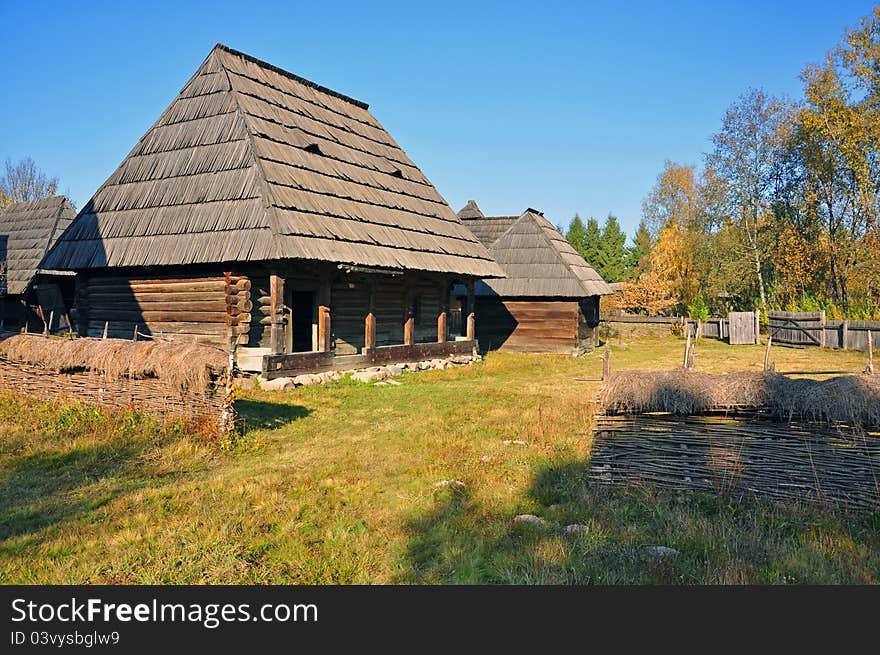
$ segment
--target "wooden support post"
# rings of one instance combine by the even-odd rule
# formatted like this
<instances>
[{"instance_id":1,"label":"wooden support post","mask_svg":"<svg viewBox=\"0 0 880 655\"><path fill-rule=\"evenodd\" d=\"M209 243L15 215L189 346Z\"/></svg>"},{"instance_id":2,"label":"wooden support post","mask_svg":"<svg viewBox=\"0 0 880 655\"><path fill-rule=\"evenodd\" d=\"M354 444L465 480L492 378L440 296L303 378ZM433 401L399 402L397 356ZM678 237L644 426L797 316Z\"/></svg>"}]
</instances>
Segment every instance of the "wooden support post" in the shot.
<instances>
[{"instance_id":1,"label":"wooden support post","mask_svg":"<svg viewBox=\"0 0 880 655\"><path fill-rule=\"evenodd\" d=\"M755 340L755 344L760 344L760 312L755 310L754 315L754 326Z\"/></svg>"},{"instance_id":2,"label":"wooden support post","mask_svg":"<svg viewBox=\"0 0 880 655\"><path fill-rule=\"evenodd\" d=\"M841 347L843 350L847 350L848 346L847 347L848 335L848 322L845 318L841 324Z\"/></svg>"},{"instance_id":3,"label":"wooden support post","mask_svg":"<svg viewBox=\"0 0 880 655\"><path fill-rule=\"evenodd\" d=\"M688 368L690 350L691 348L691 339L690 330L686 328L686 341L683 362L683 368Z\"/></svg>"},{"instance_id":4,"label":"wooden support post","mask_svg":"<svg viewBox=\"0 0 880 655\"><path fill-rule=\"evenodd\" d=\"M279 354L283 352L284 340L284 322L283 309L284 287L284 279L277 275L273 274L270 277L270 348L272 354Z\"/></svg>"},{"instance_id":5,"label":"wooden support post","mask_svg":"<svg viewBox=\"0 0 880 655\"><path fill-rule=\"evenodd\" d=\"M365 321L365 340L364 351L365 353L376 348L376 328L375 305L376 286L375 281L370 280L369 285L368 309Z\"/></svg>"},{"instance_id":6,"label":"wooden support post","mask_svg":"<svg viewBox=\"0 0 880 655\"><path fill-rule=\"evenodd\" d=\"M820 347L822 348L826 347L826 338L825 334L826 320L826 315L823 309L820 314Z\"/></svg>"},{"instance_id":7,"label":"wooden support post","mask_svg":"<svg viewBox=\"0 0 880 655\"><path fill-rule=\"evenodd\" d=\"M603 370L602 379L607 381L610 377L611 373L611 354L610 343L606 339L605 347L603 355Z\"/></svg>"},{"instance_id":8,"label":"wooden support post","mask_svg":"<svg viewBox=\"0 0 880 655\"><path fill-rule=\"evenodd\" d=\"M723 340L724 338L724 320L723 318L719 318L719 340Z\"/></svg>"},{"instance_id":9,"label":"wooden support post","mask_svg":"<svg viewBox=\"0 0 880 655\"><path fill-rule=\"evenodd\" d=\"M317 350L323 352L330 352L331 348L331 284L330 280L323 281L319 290L319 302L317 319L318 321L318 339Z\"/></svg>"},{"instance_id":10,"label":"wooden support post","mask_svg":"<svg viewBox=\"0 0 880 655\"><path fill-rule=\"evenodd\" d=\"M51 312L50 310L49 321L47 327L47 334L51 334L52 330L52 326L54 321L54 310L52 310Z\"/></svg>"},{"instance_id":11,"label":"wooden support post","mask_svg":"<svg viewBox=\"0 0 880 655\"><path fill-rule=\"evenodd\" d=\"M105 340L109 337L108 336L109 321L105 321L104 329L103 330L102 339Z\"/></svg>"},{"instance_id":12,"label":"wooden support post","mask_svg":"<svg viewBox=\"0 0 880 655\"><path fill-rule=\"evenodd\" d=\"M695 331L695 340L699 340L702 336L702 321L701 319L697 319Z\"/></svg>"},{"instance_id":13,"label":"wooden support post","mask_svg":"<svg viewBox=\"0 0 880 655\"><path fill-rule=\"evenodd\" d=\"M406 285L405 300L405 312L404 335L404 345L414 345L415 341L415 336L414 332L415 326L415 306L414 308L415 298L414 289L411 282Z\"/></svg>"},{"instance_id":14,"label":"wooden support post","mask_svg":"<svg viewBox=\"0 0 880 655\"><path fill-rule=\"evenodd\" d=\"M466 337L469 341L475 339L475 304L474 281L472 279L466 283L467 299L467 304L468 312L466 321Z\"/></svg>"},{"instance_id":15,"label":"wooden support post","mask_svg":"<svg viewBox=\"0 0 880 655\"><path fill-rule=\"evenodd\" d=\"M445 343L447 340L447 319L449 299L449 284L445 281L439 286L439 307L437 319L437 343Z\"/></svg>"},{"instance_id":16,"label":"wooden support post","mask_svg":"<svg viewBox=\"0 0 880 655\"><path fill-rule=\"evenodd\" d=\"M138 327L137 323L135 323L133 335L133 341L137 341L138 339Z\"/></svg>"},{"instance_id":17,"label":"wooden support post","mask_svg":"<svg viewBox=\"0 0 880 655\"><path fill-rule=\"evenodd\" d=\"M874 374L873 353L873 345L872 334L869 329L867 333L868 361L865 373L872 375Z\"/></svg>"},{"instance_id":18,"label":"wooden support post","mask_svg":"<svg viewBox=\"0 0 880 655\"><path fill-rule=\"evenodd\" d=\"M769 368L770 358L770 353L772 341L772 335L768 337L768 338L763 365L763 370L768 372Z\"/></svg>"}]
</instances>

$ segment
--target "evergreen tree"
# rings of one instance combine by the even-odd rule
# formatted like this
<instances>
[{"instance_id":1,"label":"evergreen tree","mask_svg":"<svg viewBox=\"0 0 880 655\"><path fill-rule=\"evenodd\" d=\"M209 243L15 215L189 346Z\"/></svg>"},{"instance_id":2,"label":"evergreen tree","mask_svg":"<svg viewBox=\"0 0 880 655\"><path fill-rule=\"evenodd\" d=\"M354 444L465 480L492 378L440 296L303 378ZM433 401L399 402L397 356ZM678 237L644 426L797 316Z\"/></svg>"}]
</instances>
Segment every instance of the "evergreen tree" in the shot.
<instances>
[{"instance_id":1,"label":"evergreen tree","mask_svg":"<svg viewBox=\"0 0 880 655\"><path fill-rule=\"evenodd\" d=\"M647 256L650 252L652 247L652 238L645 219L642 218L633 238L633 246L628 249L627 278L634 279L641 273L647 269Z\"/></svg>"},{"instance_id":2,"label":"evergreen tree","mask_svg":"<svg viewBox=\"0 0 880 655\"><path fill-rule=\"evenodd\" d=\"M586 238L586 228L582 220L576 213L573 219L572 219L566 232L565 237L568 242L577 252L583 256L583 252Z\"/></svg>"},{"instance_id":3,"label":"evergreen tree","mask_svg":"<svg viewBox=\"0 0 880 655\"><path fill-rule=\"evenodd\" d=\"M626 235L621 229L618 220L613 214L609 214L603 227L599 241L596 261L597 271L607 282L618 282L624 279L626 272L628 260L626 245Z\"/></svg>"},{"instance_id":4,"label":"evergreen tree","mask_svg":"<svg viewBox=\"0 0 880 655\"><path fill-rule=\"evenodd\" d=\"M579 253L591 266L595 267L598 265L602 234L601 229L597 220L591 217L587 220L583 246Z\"/></svg>"}]
</instances>

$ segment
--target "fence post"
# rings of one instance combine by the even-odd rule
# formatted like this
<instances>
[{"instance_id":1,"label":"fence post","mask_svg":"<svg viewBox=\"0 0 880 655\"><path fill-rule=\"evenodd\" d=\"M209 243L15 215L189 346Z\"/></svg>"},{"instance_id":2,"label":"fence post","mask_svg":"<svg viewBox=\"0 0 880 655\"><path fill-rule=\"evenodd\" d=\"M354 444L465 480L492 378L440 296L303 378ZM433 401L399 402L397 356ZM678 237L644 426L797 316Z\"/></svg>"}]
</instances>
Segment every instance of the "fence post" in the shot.
<instances>
[{"instance_id":1,"label":"fence post","mask_svg":"<svg viewBox=\"0 0 880 655\"><path fill-rule=\"evenodd\" d=\"M847 350L848 330L848 320L844 319L841 324L841 346L843 350Z\"/></svg>"},{"instance_id":2,"label":"fence post","mask_svg":"<svg viewBox=\"0 0 880 655\"><path fill-rule=\"evenodd\" d=\"M825 329L826 325L826 314L823 309L820 313L820 347L825 349L826 345Z\"/></svg>"},{"instance_id":3,"label":"fence post","mask_svg":"<svg viewBox=\"0 0 880 655\"><path fill-rule=\"evenodd\" d=\"M611 370L611 357L610 342L606 340L604 353L603 356L603 375L601 379L606 380L610 378Z\"/></svg>"},{"instance_id":4,"label":"fence post","mask_svg":"<svg viewBox=\"0 0 880 655\"><path fill-rule=\"evenodd\" d=\"M760 344L760 312L755 310L754 315L754 322L755 344Z\"/></svg>"},{"instance_id":5,"label":"fence post","mask_svg":"<svg viewBox=\"0 0 880 655\"><path fill-rule=\"evenodd\" d=\"M683 361L683 368L687 368L689 361L689 354L691 346L691 340L690 331L688 328L686 339L686 344Z\"/></svg>"},{"instance_id":6,"label":"fence post","mask_svg":"<svg viewBox=\"0 0 880 655\"><path fill-rule=\"evenodd\" d=\"M873 347L872 334L869 329L867 332L868 362L865 372L872 375L874 374L873 355Z\"/></svg>"},{"instance_id":7,"label":"fence post","mask_svg":"<svg viewBox=\"0 0 880 655\"><path fill-rule=\"evenodd\" d=\"M770 352L772 341L772 334L768 338L767 345L765 353L764 361L764 365L763 367L764 371L767 371L769 367L769 362Z\"/></svg>"},{"instance_id":8,"label":"fence post","mask_svg":"<svg viewBox=\"0 0 880 655\"><path fill-rule=\"evenodd\" d=\"M108 331L109 321L105 321L102 337L103 340L106 340L108 336Z\"/></svg>"}]
</instances>

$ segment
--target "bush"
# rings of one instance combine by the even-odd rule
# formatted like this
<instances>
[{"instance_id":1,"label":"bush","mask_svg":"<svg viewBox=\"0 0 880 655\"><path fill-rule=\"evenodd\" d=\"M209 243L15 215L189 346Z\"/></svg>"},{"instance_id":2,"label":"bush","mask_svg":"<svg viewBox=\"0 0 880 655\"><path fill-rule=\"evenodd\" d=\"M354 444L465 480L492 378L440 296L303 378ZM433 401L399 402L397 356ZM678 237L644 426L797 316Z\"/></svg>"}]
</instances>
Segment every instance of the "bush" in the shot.
<instances>
[{"instance_id":1,"label":"bush","mask_svg":"<svg viewBox=\"0 0 880 655\"><path fill-rule=\"evenodd\" d=\"M693 320L707 321L710 317L710 313L706 304L705 300L702 295L698 295L694 300L693 304L687 307L689 317Z\"/></svg>"}]
</instances>

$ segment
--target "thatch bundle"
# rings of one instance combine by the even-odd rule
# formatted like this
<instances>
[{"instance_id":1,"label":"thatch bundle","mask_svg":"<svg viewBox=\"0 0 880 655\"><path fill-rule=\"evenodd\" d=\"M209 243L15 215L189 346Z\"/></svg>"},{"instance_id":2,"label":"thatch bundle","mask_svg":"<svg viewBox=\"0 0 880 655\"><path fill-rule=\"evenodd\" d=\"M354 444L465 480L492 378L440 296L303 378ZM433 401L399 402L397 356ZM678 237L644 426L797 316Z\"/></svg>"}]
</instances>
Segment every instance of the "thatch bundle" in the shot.
<instances>
[{"instance_id":1,"label":"thatch bundle","mask_svg":"<svg viewBox=\"0 0 880 655\"><path fill-rule=\"evenodd\" d=\"M628 371L612 375L603 386L600 397L602 406L608 414L634 414L654 412L667 412L676 415L699 415L707 412L745 409L764 411L781 420L800 419L867 427L880 427L880 376L856 375L833 378L828 380L796 379L769 372L740 372L728 374L712 374L683 369L664 371Z\"/></svg>"},{"instance_id":2,"label":"thatch bundle","mask_svg":"<svg viewBox=\"0 0 880 655\"><path fill-rule=\"evenodd\" d=\"M227 365L227 356L223 349L195 342L167 341L131 341L118 339L66 338L49 338L39 335L19 334L0 340L0 358L11 363L25 364L46 370L60 372L90 371L111 378L158 378L171 387L179 390L206 391L216 377L223 373Z\"/></svg>"}]
</instances>

